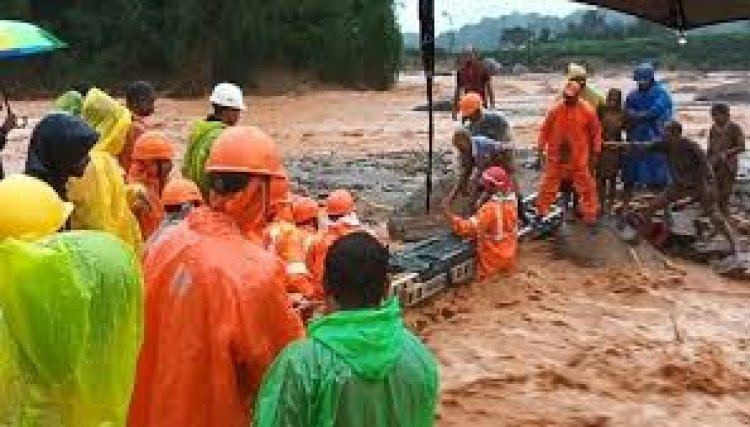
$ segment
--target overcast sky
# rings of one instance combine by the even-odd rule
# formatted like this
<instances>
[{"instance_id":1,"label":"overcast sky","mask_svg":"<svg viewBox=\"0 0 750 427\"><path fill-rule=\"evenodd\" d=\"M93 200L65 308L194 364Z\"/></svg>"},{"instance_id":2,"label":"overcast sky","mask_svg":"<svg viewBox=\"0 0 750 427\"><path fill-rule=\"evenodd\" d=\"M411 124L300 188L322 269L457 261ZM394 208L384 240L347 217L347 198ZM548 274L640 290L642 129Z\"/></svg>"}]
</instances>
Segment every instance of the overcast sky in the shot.
<instances>
[{"instance_id":1,"label":"overcast sky","mask_svg":"<svg viewBox=\"0 0 750 427\"><path fill-rule=\"evenodd\" d=\"M440 33L451 30L450 25L450 19L442 12L447 12L452 18L454 27L458 28L466 24L477 22L486 17L495 17L509 14L514 12L535 13L563 16L584 6L564 0L435 0L436 32ZM399 22L404 32L418 32L419 28L418 15L418 0L396 0L401 4L398 8Z\"/></svg>"}]
</instances>

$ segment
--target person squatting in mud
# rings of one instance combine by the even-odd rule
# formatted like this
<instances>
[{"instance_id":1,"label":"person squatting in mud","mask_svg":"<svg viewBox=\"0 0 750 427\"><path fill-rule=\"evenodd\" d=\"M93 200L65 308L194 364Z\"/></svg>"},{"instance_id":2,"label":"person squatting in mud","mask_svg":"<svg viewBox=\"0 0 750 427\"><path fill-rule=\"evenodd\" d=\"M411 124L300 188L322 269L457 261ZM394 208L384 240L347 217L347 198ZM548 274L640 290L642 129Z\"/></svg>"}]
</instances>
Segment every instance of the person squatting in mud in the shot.
<instances>
[{"instance_id":1,"label":"person squatting in mud","mask_svg":"<svg viewBox=\"0 0 750 427\"><path fill-rule=\"evenodd\" d=\"M720 209L718 202L717 179L709 159L698 143L684 137L682 125L676 121L670 121L665 124L664 141L633 145L630 149L645 150L651 153L663 154L666 159L672 181L660 195L648 206L643 214L646 220L650 220L656 212L665 209L670 205L684 199L690 199L695 202L699 203L704 212L709 218L716 231L722 234L729 243L732 254L736 257L737 253L736 238L727 219Z\"/></svg>"}]
</instances>

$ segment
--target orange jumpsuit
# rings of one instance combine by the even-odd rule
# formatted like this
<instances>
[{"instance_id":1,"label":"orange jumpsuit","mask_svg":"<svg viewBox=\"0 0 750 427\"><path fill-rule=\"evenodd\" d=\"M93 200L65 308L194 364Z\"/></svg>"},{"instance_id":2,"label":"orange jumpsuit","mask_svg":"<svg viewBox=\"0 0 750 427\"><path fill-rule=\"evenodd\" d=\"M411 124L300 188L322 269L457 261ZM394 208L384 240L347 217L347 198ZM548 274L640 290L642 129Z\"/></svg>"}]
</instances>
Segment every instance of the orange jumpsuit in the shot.
<instances>
[{"instance_id":1,"label":"orange jumpsuit","mask_svg":"<svg viewBox=\"0 0 750 427\"><path fill-rule=\"evenodd\" d=\"M308 256L308 260L307 264L311 267L313 294L316 299L323 299L325 294L323 283L326 256L329 249L334 244L336 240L360 229L359 227L346 224L342 222L329 224L327 228L313 244Z\"/></svg>"},{"instance_id":2,"label":"orange jumpsuit","mask_svg":"<svg viewBox=\"0 0 750 427\"><path fill-rule=\"evenodd\" d=\"M496 194L483 204L473 217L466 219L453 215L451 219L453 231L461 237L468 237L476 239L478 256L479 278L484 279L513 268L517 256L518 238L518 223L517 202L515 196L504 196Z\"/></svg>"},{"instance_id":3,"label":"orange jumpsuit","mask_svg":"<svg viewBox=\"0 0 750 427\"><path fill-rule=\"evenodd\" d=\"M305 238L305 234L293 224L287 221L279 220L271 223L266 230L265 234L266 246L268 250L278 255L285 264L288 282L287 283L287 291L291 293L299 293L309 297L313 294L312 281L312 277L306 263Z\"/></svg>"},{"instance_id":4,"label":"orange jumpsuit","mask_svg":"<svg viewBox=\"0 0 750 427\"><path fill-rule=\"evenodd\" d=\"M285 274L283 264L276 256L247 240L229 215L206 208L195 208L185 220L155 242L144 261L146 289L145 304L145 333L137 368L136 383L130 409L128 425L132 427L246 427L249 423L251 406L266 370L278 354L287 344L304 336L303 324L291 305L284 290Z\"/></svg>"},{"instance_id":5,"label":"orange jumpsuit","mask_svg":"<svg viewBox=\"0 0 750 427\"><path fill-rule=\"evenodd\" d=\"M574 105L570 106L561 101L548 114L542 126L539 142L539 149L545 151L547 157L544 174L537 202L537 210L540 215L547 215L552 204L557 198L561 181L569 176L580 199L580 212L584 222L591 223L596 221L599 208L596 183L592 176L589 164L591 152L598 156L601 151L602 143L601 126L595 111L586 103L580 100Z\"/></svg>"}]
</instances>

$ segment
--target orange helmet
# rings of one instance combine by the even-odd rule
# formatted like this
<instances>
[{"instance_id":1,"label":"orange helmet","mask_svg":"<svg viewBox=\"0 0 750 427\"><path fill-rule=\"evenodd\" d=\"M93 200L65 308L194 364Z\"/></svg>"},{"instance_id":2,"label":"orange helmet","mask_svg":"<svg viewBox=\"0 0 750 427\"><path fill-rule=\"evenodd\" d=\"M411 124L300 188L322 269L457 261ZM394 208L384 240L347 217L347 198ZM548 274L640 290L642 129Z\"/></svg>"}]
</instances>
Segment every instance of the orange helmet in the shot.
<instances>
[{"instance_id":1,"label":"orange helmet","mask_svg":"<svg viewBox=\"0 0 750 427\"><path fill-rule=\"evenodd\" d=\"M195 183L189 180L182 178L178 178L169 181L164 188L162 192L162 203L166 206L180 205L191 202L200 203L204 203L200 191Z\"/></svg>"},{"instance_id":2,"label":"orange helmet","mask_svg":"<svg viewBox=\"0 0 750 427\"><path fill-rule=\"evenodd\" d=\"M318 218L319 206L316 201L308 197L296 197L293 203L293 212L294 222L297 224L305 223Z\"/></svg>"},{"instance_id":3,"label":"orange helmet","mask_svg":"<svg viewBox=\"0 0 750 427\"><path fill-rule=\"evenodd\" d=\"M328 216L345 216L355 211L355 203L353 197L349 191L339 189L341 190L336 190L330 193L326 201L326 208Z\"/></svg>"},{"instance_id":4,"label":"orange helmet","mask_svg":"<svg viewBox=\"0 0 750 427\"><path fill-rule=\"evenodd\" d=\"M283 178L287 177L281 158L271 137L256 127L244 126L238 126L225 129L217 139L212 149L206 165L206 172L227 172L244 173Z\"/></svg>"},{"instance_id":5,"label":"orange helmet","mask_svg":"<svg viewBox=\"0 0 750 427\"><path fill-rule=\"evenodd\" d=\"M173 145L169 139L163 134L159 132L147 132L137 139L134 145L132 157L135 160L142 160L146 161L151 160L171 160L174 154L174 150Z\"/></svg>"},{"instance_id":6,"label":"orange helmet","mask_svg":"<svg viewBox=\"0 0 750 427\"><path fill-rule=\"evenodd\" d=\"M481 109L483 102L481 97L478 93L474 92L469 92L461 97L459 104L459 109L462 116L465 117L471 116Z\"/></svg>"}]
</instances>

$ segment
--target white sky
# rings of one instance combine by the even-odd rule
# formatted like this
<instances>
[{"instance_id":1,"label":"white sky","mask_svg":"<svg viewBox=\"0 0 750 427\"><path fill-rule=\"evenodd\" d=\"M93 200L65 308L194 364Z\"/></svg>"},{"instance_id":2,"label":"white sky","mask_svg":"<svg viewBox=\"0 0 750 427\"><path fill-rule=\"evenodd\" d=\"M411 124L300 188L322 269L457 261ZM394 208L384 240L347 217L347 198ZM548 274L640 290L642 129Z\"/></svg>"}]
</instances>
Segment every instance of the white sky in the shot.
<instances>
[{"instance_id":1,"label":"white sky","mask_svg":"<svg viewBox=\"0 0 750 427\"><path fill-rule=\"evenodd\" d=\"M486 17L497 17L515 12L528 13L537 13L562 16L566 15L585 6L564 0L435 0L436 32L439 33L452 30L449 18L445 16L444 11L451 15L455 30L467 24L477 22ZM399 22L403 32L419 32L418 9L418 0L397 0L397 7Z\"/></svg>"}]
</instances>

